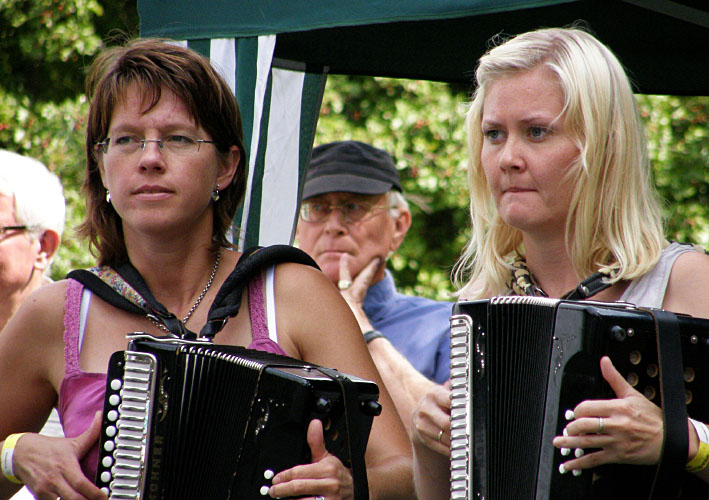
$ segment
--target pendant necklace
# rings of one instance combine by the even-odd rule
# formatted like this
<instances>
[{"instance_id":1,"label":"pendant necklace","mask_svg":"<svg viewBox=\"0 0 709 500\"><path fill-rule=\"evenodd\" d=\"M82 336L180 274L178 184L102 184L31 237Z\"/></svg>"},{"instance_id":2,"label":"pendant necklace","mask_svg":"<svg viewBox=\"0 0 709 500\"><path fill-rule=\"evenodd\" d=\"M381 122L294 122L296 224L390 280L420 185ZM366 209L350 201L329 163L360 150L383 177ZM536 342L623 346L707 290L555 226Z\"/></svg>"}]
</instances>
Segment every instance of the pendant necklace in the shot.
<instances>
[{"instance_id":1,"label":"pendant necklace","mask_svg":"<svg viewBox=\"0 0 709 500\"><path fill-rule=\"evenodd\" d=\"M184 326L201 302L204 297L212 285L214 279L220 262L221 251L220 249L217 253L214 265L211 271L211 274L208 282L187 314L181 321ZM147 317L159 328L167 333L171 333L167 327L162 323L150 316Z\"/></svg>"}]
</instances>

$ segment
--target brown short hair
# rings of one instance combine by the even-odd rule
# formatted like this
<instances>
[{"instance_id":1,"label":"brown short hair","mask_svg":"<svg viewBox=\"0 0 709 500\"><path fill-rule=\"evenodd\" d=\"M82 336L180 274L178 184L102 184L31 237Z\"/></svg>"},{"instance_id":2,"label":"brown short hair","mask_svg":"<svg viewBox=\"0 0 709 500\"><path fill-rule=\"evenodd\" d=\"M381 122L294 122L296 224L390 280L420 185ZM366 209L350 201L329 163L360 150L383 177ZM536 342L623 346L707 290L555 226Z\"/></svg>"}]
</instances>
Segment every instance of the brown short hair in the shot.
<instances>
[{"instance_id":1,"label":"brown short hair","mask_svg":"<svg viewBox=\"0 0 709 500\"><path fill-rule=\"evenodd\" d=\"M135 39L122 46L109 48L100 54L90 67L86 82L86 92L91 100L86 136L86 152L87 162L86 177L82 188L87 198L87 216L77 230L81 236L88 238L92 252L97 252L99 265L114 265L128 260L120 218L106 198L106 191L102 183L98 166L96 144L106 138L115 106L123 98L129 86L135 83L144 95L147 112L159 102L164 87L182 100L197 124L209 134L224 162L228 158L230 147L237 146L240 153L239 166L231 183L220 190L220 199L214 206L213 251L223 246L232 246L226 237L237 207L242 200L245 191L247 166L240 112L235 96L229 86L206 58L194 51L169 41L157 39Z\"/></svg>"}]
</instances>

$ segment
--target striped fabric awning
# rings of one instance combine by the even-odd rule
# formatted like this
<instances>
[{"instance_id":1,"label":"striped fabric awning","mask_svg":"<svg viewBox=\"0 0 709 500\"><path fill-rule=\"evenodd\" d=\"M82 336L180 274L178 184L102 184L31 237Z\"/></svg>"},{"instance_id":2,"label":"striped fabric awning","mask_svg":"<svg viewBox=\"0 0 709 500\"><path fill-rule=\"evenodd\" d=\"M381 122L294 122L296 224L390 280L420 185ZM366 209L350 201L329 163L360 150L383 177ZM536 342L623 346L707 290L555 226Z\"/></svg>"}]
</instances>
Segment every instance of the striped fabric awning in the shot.
<instances>
[{"instance_id":1,"label":"striped fabric awning","mask_svg":"<svg viewBox=\"0 0 709 500\"><path fill-rule=\"evenodd\" d=\"M640 93L704 95L709 91L709 72L696 70L706 58L709 12L703 3L689 0L373 0L313 2L309 0L138 0L142 35L188 40L188 45L210 57L232 85L241 108L249 163L247 198L235 220L241 249L254 244L291 243L303 180L312 145L326 74L372 75L444 81L470 86L477 58L489 47L490 38L500 34L514 34L545 26L562 26L579 22L593 31L599 39L610 46L627 68Z\"/></svg>"},{"instance_id":2,"label":"striped fabric awning","mask_svg":"<svg viewBox=\"0 0 709 500\"><path fill-rule=\"evenodd\" d=\"M234 242L242 249L255 245L290 244L293 240L303 180L307 169L326 78L325 68L306 68L305 64L273 58L276 35L244 38L219 38L207 40L188 40L181 43L207 56L230 85L238 100L244 127L244 139L248 160L248 173L245 199L234 219Z\"/></svg>"}]
</instances>

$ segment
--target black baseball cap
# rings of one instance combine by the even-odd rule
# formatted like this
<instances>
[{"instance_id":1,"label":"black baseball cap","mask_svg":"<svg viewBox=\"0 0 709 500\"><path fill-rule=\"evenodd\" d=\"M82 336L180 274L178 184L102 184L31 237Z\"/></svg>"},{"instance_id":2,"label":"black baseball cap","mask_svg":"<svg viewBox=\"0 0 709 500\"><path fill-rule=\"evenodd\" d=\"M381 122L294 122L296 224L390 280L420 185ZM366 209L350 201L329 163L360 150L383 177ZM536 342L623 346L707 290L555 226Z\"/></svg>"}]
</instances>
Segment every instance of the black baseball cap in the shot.
<instances>
[{"instance_id":1,"label":"black baseball cap","mask_svg":"<svg viewBox=\"0 0 709 500\"><path fill-rule=\"evenodd\" d=\"M337 141L321 145L313 149L310 165L306 178L303 193L303 200L331 192L345 192L369 195L384 194L393 188L402 192L399 173L391 156L385 151L358 141Z\"/></svg>"}]
</instances>

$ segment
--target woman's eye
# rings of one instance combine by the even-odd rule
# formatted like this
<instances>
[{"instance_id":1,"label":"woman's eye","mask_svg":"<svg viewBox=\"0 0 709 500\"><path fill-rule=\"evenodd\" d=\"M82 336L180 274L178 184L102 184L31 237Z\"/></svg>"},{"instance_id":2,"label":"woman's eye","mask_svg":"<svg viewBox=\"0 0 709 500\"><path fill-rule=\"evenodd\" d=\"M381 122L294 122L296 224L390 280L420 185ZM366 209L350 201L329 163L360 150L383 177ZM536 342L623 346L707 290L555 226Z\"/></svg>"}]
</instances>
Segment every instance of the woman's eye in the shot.
<instances>
[{"instance_id":1,"label":"woman's eye","mask_svg":"<svg viewBox=\"0 0 709 500\"><path fill-rule=\"evenodd\" d=\"M182 144L184 145L189 144L193 144L195 141L191 138L186 136L180 135L173 135L168 137L167 141L177 144Z\"/></svg>"},{"instance_id":2,"label":"woman's eye","mask_svg":"<svg viewBox=\"0 0 709 500\"><path fill-rule=\"evenodd\" d=\"M491 129L483 132L484 137L490 140L494 141L499 139L501 135L500 131L495 129Z\"/></svg>"},{"instance_id":3,"label":"woman's eye","mask_svg":"<svg viewBox=\"0 0 709 500\"><path fill-rule=\"evenodd\" d=\"M532 138L539 139L545 137L547 134L547 128L539 126L535 126L530 128L529 133Z\"/></svg>"},{"instance_id":4,"label":"woman's eye","mask_svg":"<svg viewBox=\"0 0 709 500\"><path fill-rule=\"evenodd\" d=\"M132 144L138 141L135 137L131 136L121 136L116 138L114 142L115 142L116 145L127 145Z\"/></svg>"}]
</instances>

